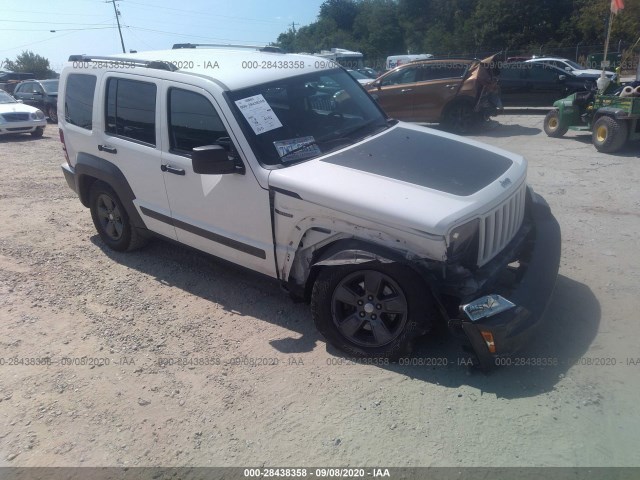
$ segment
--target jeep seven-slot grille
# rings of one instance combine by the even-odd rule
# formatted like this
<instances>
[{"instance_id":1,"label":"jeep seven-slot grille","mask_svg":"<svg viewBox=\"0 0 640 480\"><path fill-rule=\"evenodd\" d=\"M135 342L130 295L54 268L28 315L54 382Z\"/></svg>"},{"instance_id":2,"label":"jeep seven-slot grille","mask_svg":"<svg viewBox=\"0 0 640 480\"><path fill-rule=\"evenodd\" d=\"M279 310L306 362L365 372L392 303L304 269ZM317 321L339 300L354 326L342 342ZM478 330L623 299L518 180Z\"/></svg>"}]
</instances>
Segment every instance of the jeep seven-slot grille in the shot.
<instances>
[{"instance_id":1,"label":"jeep seven-slot grille","mask_svg":"<svg viewBox=\"0 0 640 480\"><path fill-rule=\"evenodd\" d=\"M29 113L6 113L2 115L6 122L23 121L29 120Z\"/></svg>"},{"instance_id":2,"label":"jeep seven-slot grille","mask_svg":"<svg viewBox=\"0 0 640 480\"><path fill-rule=\"evenodd\" d=\"M519 230L524 218L526 191L526 185L524 182L519 190L507 200L486 215L480 217L479 234L478 266L484 265L497 255L513 238Z\"/></svg>"}]
</instances>

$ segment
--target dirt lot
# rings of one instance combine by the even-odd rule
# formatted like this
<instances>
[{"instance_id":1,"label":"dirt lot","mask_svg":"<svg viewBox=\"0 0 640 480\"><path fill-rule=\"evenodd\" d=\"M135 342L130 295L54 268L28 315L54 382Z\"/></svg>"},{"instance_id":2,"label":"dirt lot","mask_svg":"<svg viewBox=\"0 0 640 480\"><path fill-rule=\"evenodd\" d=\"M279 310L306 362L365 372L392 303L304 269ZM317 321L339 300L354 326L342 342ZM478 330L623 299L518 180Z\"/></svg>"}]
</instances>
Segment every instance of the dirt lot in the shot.
<instances>
[{"instance_id":1,"label":"dirt lot","mask_svg":"<svg viewBox=\"0 0 640 480\"><path fill-rule=\"evenodd\" d=\"M541 130L542 116L509 115L474 138L521 153L530 160L529 183L548 200L563 229L563 256L557 287L546 316L547 328L521 357L530 364L506 366L489 375L468 372L458 345L443 335L420 342L414 360L440 358L447 366L351 365L316 333L306 305L292 303L274 283L180 247L157 240L140 252L121 254L106 250L95 232L89 214L66 184L59 167L63 158L56 128L49 126L43 139L19 137L0 139L0 225L0 466L542 466L639 466L640 419L637 408L640 379L639 319L640 156L637 142L616 155L597 154L586 135L568 134L566 139L548 139ZM558 362L545 368L532 362Z\"/></svg>"}]
</instances>

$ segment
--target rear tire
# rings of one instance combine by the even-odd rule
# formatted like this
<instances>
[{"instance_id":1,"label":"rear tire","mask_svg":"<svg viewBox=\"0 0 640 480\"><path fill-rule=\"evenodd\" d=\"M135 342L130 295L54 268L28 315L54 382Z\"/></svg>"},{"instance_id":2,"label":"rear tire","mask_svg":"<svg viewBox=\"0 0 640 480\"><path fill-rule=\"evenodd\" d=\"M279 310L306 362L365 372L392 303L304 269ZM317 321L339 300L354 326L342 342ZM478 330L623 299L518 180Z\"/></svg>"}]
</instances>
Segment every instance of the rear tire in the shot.
<instances>
[{"instance_id":1,"label":"rear tire","mask_svg":"<svg viewBox=\"0 0 640 480\"><path fill-rule=\"evenodd\" d=\"M409 353L415 338L428 332L437 315L434 303L426 285L420 276L408 267L397 264L348 265L324 268L319 274L313 287L311 302L311 309L314 323L330 344L351 356L360 357L396 359Z\"/></svg>"},{"instance_id":2,"label":"rear tire","mask_svg":"<svg viewBox=\"0 0 640 480\"><path fill-rule=\"evenodd\" d=\"M467 133L480 124L481 115L474 111L472 103L463 101L457 101L447 106L443 116L442 123L446 130L456 133Z\"/></svg>"},{"instance_id":3,"label":"rear tire","mask_svg":"<svg viewBox=\"0 0 640 480\"><path fill-rule=\"evenodd\" d=\"M611 117L606 116L602 116L594 123L592 135L592 140L594 145L599 152L608 153L612 153L617 151L623 147L627 140L629 127L626 121L619 121Z\"/></svg>"},{"instance_id":4,"label":"rear tire","mask_svg":"<svg viewBox=\"0 0 640 480\"><path fill-rule=\"evenodd\" d=\"M146 238L139 234L136 229L131 223L126 210L114 190L104 182L96 181L91 187L89 199L90 201L90 209L94 225L102 241L111 249L117 251L130 251L141 247L147 242Z\"/></svg>"},{"instance_id":5,"label":"rear tire","mask_svg":"<svg viewBox=\"0 0 640 480\"><path fill-rule=\"evenodd\" d=\"M560 118L558 110L552 110L545 116L543 128L545 132L549 137L556 138L562 137L568 130L568 127L560 127Z\"/></svg>"},{"instance_id":6,"label":"rear tire","mask_svg":"<svg viewBox=\"0 0 640 480\"><path fill-rule=\"evenodd\" d=\"M56 106L50 105L47 110L47 114L49 118L52 123L58 123L57 108Z\"/></svg>"}]
</instances>

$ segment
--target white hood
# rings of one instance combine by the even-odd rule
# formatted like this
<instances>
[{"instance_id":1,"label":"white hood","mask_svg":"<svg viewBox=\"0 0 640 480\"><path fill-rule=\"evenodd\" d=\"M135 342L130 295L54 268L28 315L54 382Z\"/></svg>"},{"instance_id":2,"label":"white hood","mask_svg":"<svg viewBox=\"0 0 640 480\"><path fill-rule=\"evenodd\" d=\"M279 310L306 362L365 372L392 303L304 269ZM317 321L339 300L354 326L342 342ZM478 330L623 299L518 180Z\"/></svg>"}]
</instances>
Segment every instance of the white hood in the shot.
<instances>
[{"instance_id":1,"label":"white hood","mask_svg":"<svg viewBox=\"0 0 640 480\"><path fill-rule=\"evenodd\" d=\"M479 214L486 213L513 193L526 178L526 162L521 156L464 138L430 129L400 122L394 127L343 150L296 165L271 171L269 178L270 186L297 194L306 201L354 216L404 230L417 230L436 235L445 235L452 224L459 224Z\"/></svg>"}]
</instances>

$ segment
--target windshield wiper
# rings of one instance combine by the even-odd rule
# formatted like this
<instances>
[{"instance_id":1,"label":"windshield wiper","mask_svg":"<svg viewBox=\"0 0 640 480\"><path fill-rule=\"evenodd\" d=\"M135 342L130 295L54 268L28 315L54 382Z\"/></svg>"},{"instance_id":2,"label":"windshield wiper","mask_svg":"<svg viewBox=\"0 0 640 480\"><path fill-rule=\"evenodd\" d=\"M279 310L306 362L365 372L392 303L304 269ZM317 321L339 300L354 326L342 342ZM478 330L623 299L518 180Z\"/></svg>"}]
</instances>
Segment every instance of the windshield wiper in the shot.
<instances>
[{"instance_id":1,"label":"windshield wiper","mask_svg":"<svg viewBox=\"0 0 640 480\"><path fill-rule=\"evenodd\" d=\"M280 160L284 160L285 158L306 148L313 145L318 145L318 141L317 140L313 140L299 146L288 152L280 157Z\"/></svg>"},{"instance_id":2,"label":"windshield wiper","mask_svg":"<svg viewBox=\"0 0 640 480\"><path fill-rule=\"evenodd\" d=\"M371 120L344 132L341 132L341 135L344 137L351 135L357 132L369 127L375 123L379 121L379 119L373 119ZM381 127L385 129L389 127L386 123L379 125L375 130L375 134ZM368 135L368 136L373 135L374 131Z\"/></svg>"},{"instance_id":3,"label":"windshield wiper","mask_svg":"<svg viewBox=\"0 0 640 480\"><path fill-rule=\"evenodd\" d=\"M280 159L283 160L288 156L310 146L315 145L319 145L325 143L332 143L336 142L349 144L353 142L349 139L344 137L329 139L324 137L319 139L311 141L299 146L283 155ZM337 146L319 153L326 154L331 152L335 150L342 145L337 145Z\"/></svg>"}]
</instances>

